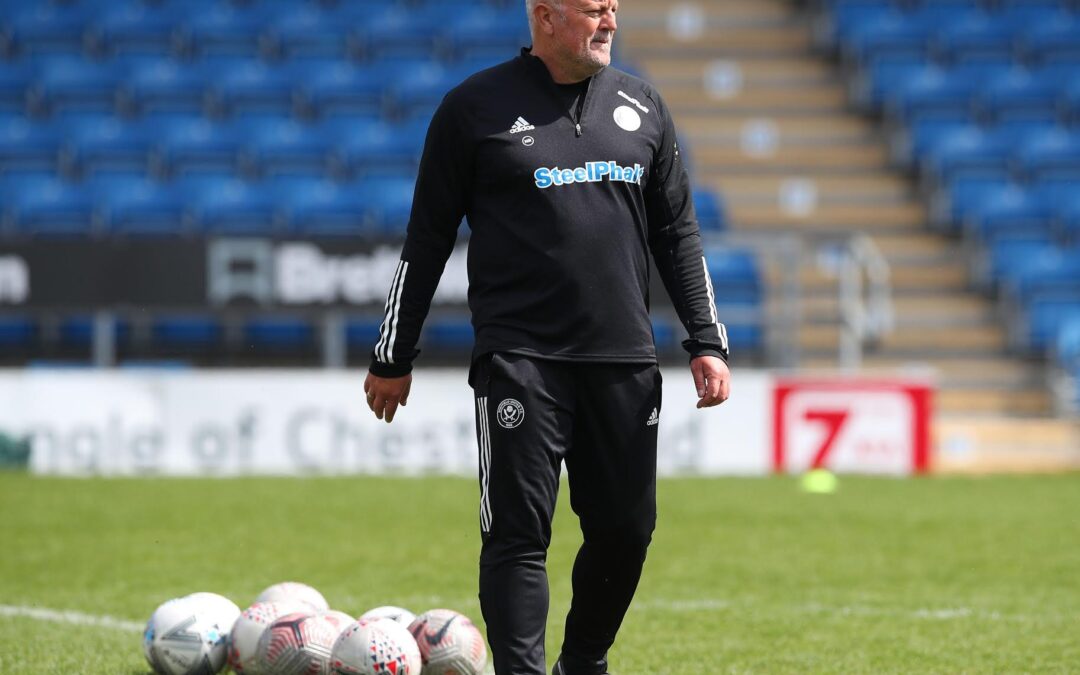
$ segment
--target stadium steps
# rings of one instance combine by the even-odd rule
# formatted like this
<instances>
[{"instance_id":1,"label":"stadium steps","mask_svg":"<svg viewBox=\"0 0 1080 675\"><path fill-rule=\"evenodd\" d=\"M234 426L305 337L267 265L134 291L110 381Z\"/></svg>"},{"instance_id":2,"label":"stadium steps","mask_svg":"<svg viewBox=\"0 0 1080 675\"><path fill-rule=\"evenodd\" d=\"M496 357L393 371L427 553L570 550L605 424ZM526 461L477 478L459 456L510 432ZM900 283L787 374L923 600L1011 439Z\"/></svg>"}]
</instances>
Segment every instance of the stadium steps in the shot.
<instances>
[{"instance_id":1,"label":"stadium steps","mask_svg":"<svg viewBox=\"0 0 1080 675\"><path fill-rule=\"evenodd\" d=\"M856 233L869 234L890 263L896 329L863 357L867 370L926 369L934 373L939 388L938 409L944 418L1033 417L1051 415L1053 404L1040 367L1007 353L1005 334L991 302L972 290L963 250L956 242L929 230L926 211L909 179L891 167L885 134L874 120L851 111L846 101L844 72L813 49L811 21L793 3L782 0L729 0L695 5L696 9L659 0L637 0L620 10L621 49L655 81L671 108L687 144L695 182L721 191L734 233L766 241L773 235L797 233L804 243L799 281L802 300L798 341L802 366L815 369L836 369L840 329L836 280L819 268L819 247ZM783 277L774 258L765 262L765 276L774 289ZM765 310L774 317L784 310L782 299L774 297ZM701 31L690 29L687 13L699 12Z\"/></svg>"}]
</instances>

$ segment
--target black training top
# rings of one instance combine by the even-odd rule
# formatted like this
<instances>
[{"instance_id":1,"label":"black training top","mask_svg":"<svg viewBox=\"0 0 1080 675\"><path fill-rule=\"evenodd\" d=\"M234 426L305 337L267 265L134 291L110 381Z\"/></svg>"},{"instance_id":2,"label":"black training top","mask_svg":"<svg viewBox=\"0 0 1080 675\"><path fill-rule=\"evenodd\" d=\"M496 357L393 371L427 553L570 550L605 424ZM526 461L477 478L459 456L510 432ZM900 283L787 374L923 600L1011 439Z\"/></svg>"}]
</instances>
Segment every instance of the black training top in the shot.
<instances>
[{"instance_id":1,"label":"black training top","mask_svg":"<svg viewBox=\"0 0 1080 675\"><path fill-rule=\"evenodd\" d=\"M410 372L421 327L464 216L472 230L468 252L469 300L476 337L474 357L497 350L559 360L595 362L655 362L655 349L648 310L650 250L689 337L682 345L693 355L710 354L727 358L727 332L717 319L711 282L707 273L686 171L680 160L673 121L658 93L644 81L608 66L592 77L576 100L554 82L543 62L524 49L519 57L473 75L446 95L428 127L403 253L388 296L380 337L372 355L371 373L387 378Z\"/></svg>"}]
</instances>

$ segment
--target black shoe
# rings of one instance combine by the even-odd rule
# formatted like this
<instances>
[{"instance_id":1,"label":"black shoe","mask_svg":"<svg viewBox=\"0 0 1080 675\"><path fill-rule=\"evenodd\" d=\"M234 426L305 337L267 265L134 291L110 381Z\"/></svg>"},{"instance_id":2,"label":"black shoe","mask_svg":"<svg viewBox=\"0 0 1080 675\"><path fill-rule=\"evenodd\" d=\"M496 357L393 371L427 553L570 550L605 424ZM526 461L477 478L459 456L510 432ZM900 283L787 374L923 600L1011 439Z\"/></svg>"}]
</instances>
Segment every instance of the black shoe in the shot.
<instances>
[{"instance_id":1,"label":"black shoe","mask_svg":"<svg viewBox=\"0 0 1080 675\"><path fill-rule=\"evenodd\" d=\"M567 675L567 674L561 663L561 659L557 660L552 670L552 675ZM599 674L602 675L610 675L609 673Z\"/></svg>"}]
</instances>

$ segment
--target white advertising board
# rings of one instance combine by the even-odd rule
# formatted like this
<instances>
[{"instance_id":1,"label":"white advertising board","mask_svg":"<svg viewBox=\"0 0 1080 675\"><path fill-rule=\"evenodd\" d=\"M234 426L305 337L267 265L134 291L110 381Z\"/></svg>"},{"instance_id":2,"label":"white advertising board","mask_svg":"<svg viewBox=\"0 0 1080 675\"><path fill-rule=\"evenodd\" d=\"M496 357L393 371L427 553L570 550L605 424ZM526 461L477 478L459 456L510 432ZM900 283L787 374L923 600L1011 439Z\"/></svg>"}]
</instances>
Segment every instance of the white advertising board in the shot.
<instances>
[{"instance_id":1,"label":"white advertising board","mask_svg":"<svg viewBox=\"0 0 1080 675\"><path fill-rule=\"evenodd\" d=\"M377 420L366 407L362 390L363 371L214 371L178 372L25 371L0 373L0 432L32 438L31 470L46 475L196 475L229 476L253 474L439 474L476 475L477 457L472 396L464 370L417 370L410 400L391 425ZM698 410L688 368L665 368L658 468L661 475L765 474L771 471L772 378L763 372L742 371L736 375L732 399L716 409Z\"/></svg>"}]
</instances>

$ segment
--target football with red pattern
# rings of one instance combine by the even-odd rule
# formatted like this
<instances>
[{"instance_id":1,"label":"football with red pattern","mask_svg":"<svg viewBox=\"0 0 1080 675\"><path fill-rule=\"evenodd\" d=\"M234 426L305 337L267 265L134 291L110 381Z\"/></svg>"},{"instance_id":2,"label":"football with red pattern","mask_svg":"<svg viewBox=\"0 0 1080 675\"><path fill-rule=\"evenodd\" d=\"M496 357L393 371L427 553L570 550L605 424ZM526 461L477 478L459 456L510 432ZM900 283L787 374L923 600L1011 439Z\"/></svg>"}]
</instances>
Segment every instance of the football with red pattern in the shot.
<instances>
[{"instance_id":1,"label":"football with red pattern","mask_svg":"<svg viewBox=\"0 0 1080 675\"><path fill-rule=\"evenodd\" d=\"M417 643L423 663L422 675L481 675L488 659L484 638L474 624L464 615L450 609L433 609L420 615L410 625L409 630Z\"/></svg>"}]
</instances>

